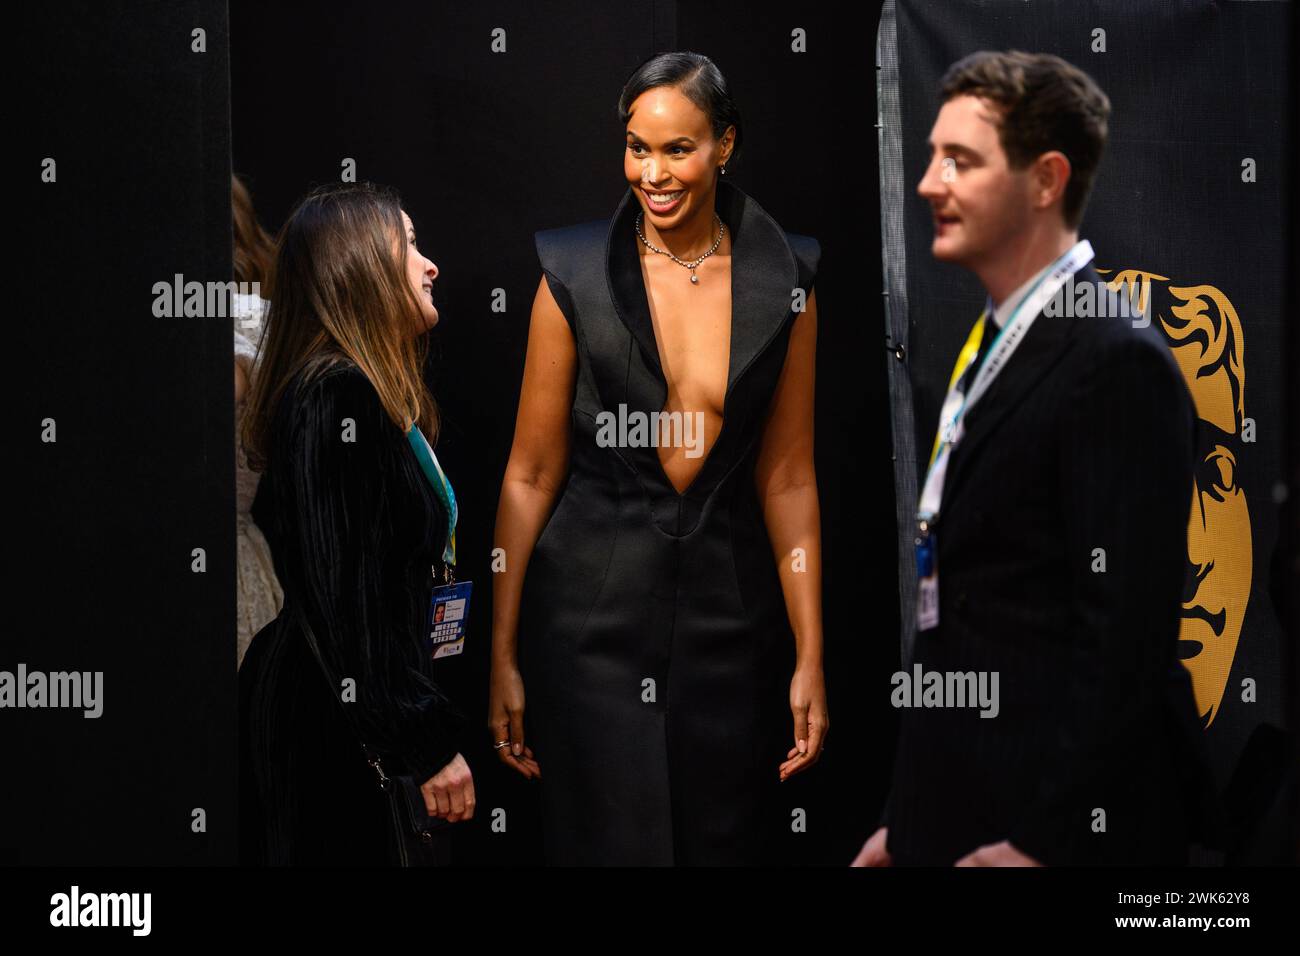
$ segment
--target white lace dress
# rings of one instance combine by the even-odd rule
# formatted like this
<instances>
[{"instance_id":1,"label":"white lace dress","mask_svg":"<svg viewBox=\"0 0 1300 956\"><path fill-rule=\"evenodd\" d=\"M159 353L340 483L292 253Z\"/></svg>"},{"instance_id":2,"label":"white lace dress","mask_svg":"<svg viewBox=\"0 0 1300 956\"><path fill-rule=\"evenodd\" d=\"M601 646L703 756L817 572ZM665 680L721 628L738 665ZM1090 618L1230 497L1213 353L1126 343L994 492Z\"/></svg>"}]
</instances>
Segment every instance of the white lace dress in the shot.
<instances>
[{"instance_id":1,"label":"white lace dress","mask_svg":"<svg viewBox=\"0 0 1300 956\"><path fill-rule=\"evenodd\" d=\"M253 636L279 613L283 603L283 594L275 574L268 544L249 514L261 475L248 468L238 436L239 422L244 407L241 402L236 408L236 505L237 609L237 664L241 663ZM255 295L235 294L234 299L234 356L250 382L254 373L257 348L264 326L265 311L269 303Z\"/></svg>"}]
</instances>

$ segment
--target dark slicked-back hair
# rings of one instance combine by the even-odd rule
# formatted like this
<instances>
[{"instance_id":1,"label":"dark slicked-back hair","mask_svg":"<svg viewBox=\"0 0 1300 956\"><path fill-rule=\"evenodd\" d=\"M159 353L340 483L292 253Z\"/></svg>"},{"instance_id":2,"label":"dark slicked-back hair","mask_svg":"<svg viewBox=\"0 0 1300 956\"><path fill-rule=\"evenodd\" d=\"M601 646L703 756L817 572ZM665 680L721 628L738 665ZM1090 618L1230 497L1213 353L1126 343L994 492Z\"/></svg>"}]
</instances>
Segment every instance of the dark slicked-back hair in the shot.
<instances>
[{"instance_id":1,"label":"dark slicked-back hair","mask_svg":"<svg viewBox=\"0 0 1300 956\"><path fill-rule=\"evenodd\" d=\"M720 140L728 127L735 126L735 135L728 165L738 156L742 144L743 134L740 113L733 100L725 77L711 59L699 53L683 51L657 54L641 64L628 79L621 93L617 107L619 121L625 128L629 120L632 104L641 94L653 88L668 87L677 89L707 116L715 139Z\"/></svg>"}]
</instances>

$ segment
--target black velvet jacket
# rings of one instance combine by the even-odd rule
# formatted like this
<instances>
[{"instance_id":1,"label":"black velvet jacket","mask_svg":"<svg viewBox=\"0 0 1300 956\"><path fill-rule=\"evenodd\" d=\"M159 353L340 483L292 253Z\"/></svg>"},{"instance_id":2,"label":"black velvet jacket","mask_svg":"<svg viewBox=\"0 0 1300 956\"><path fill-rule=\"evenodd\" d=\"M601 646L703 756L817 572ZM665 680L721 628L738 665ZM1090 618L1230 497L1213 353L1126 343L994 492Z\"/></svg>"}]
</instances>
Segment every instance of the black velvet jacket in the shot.
<instances>
[{"instance_id":1,"label":"black velvet jacket","mask_svg":"<svg viewBox=\"0 0 1300 956\"><path fill-rule=\"evenodd\" d=\"M339 775L361 788L371 771L363 762L357 735L385 757L387 772L410 772L421 780L429 779L465 746L467 720L437 686L424 639L433 576L440 573L447 518L402 430L388 418L371 383L350 363L331 368L304 383L302 374L290 384L276 412L269 458L252 513L267 538L286 599L281 614L255 637L241 671L241 711L247 790L243 811L260 818L267 842L262 852L270 862L292 862L311 835L301 832L316 812L334 832L361 808L347 805L347 787L339 787ZM305 637L313 631L327 670L322 670ZM355 702L337 703L349 679L355 682ZM381 811L383 806L366 800L365 814ZM257 821L245 820L242 826L258 830Z\"/></svg>"}]
</instances>

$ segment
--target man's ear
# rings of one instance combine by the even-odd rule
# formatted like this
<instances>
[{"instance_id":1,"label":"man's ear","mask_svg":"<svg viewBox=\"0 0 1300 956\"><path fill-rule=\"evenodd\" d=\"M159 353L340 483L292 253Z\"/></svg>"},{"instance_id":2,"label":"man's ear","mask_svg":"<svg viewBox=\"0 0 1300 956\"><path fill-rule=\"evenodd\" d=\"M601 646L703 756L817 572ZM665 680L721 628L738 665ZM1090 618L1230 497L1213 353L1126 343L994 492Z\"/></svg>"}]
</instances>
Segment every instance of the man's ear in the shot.
<instances>
[{"instance_id":1,"label":"man's ear","mask_svg":"<svg viewBox=\"0 0 1300 956\"><path fill-rule=\"evenodd\" d=\"M1040 155L1034 163L1031 172L1034 193L1033 198L1035 209L1046 209L1058 202L1063 202L1064 193L1071 174L1071 163L1064 153L1054 150Z\"/></svg>"}]
</instances>

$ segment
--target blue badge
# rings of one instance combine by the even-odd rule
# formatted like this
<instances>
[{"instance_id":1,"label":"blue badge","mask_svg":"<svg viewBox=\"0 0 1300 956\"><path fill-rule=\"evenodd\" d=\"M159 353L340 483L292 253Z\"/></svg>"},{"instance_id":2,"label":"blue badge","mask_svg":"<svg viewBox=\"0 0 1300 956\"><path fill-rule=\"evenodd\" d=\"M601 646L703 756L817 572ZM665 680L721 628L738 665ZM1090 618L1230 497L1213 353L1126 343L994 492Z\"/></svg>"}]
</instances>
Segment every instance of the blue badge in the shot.
<instances>
[{"instance_id":1,"label":"blue badge","mask_svg":"<svg viewBox=\"0 0 1300 956\"><path fill-rule=\"evenodd\" d=\"M919 632L937 627L939 620L937 557L937 542L934 531L927 528L916 538L916 558L918 582L916 614L916 625Z\"/></svg>"},{"instance_id":2,"label":"blue badge","mask_svg":"<svg viewBox=\"0 0 1300 956\"><path fill-rule=\"evenodd\" d=\"M436 659L460 654L463 650L472 590L472 582L465 581L433 588L427 626L427 646L432 659Z\"/></svg>"}]
</instances>

